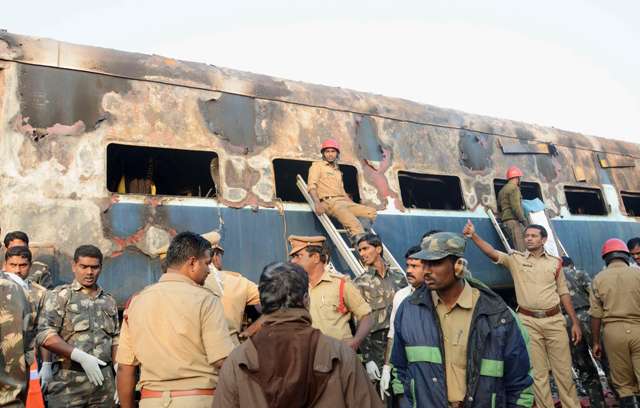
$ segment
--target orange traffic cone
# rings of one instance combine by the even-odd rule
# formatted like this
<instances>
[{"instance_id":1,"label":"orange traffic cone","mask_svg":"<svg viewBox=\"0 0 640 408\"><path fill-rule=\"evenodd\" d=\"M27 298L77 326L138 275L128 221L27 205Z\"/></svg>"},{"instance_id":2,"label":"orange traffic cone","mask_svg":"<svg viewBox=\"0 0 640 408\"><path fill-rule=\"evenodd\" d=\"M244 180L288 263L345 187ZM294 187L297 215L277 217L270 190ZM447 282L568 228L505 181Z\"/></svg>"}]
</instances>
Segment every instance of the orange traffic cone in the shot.
<instances>
[{"instance_id":1,"label":"orange traffic cone","mask_svg":"<svg viewBox=\"0 0 640 408\"><path fill-rule=\"evenodd\" d=\"M26 404L26 408L44 408L44 401L41 389L39 380L37 362L34 361L30 368L30 380L28 386L28 391Z\"/></svg>"}]
</instances>

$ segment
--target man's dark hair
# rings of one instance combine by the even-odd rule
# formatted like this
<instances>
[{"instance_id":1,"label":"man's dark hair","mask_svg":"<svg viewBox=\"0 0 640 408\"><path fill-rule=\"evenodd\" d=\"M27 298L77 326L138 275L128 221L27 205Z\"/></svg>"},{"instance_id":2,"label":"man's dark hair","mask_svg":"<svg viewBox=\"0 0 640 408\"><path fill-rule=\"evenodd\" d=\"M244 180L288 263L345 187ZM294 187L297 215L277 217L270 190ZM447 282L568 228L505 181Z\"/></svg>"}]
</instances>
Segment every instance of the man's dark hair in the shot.
<instances>
[{"instance_id":1,"label":"man's dark hair","mask_svg":"<svg viewBox=\"0 0 640 408\"><path fill-rule=\"evenodd\" d=\"M4 245L7 249L12 240L20 240L24 242L28 247L29 241L28 235L24 232L20 231L12 231L5 235L4 240Z\"/></svg>"},{"instance_id":2,"label":"man's dark hair","mask_svg":"<svg viewBox=\"0 0 640 408\"><path fill-rule=\"evenodd\" d=\"M561 257L562 261L562 266L565 267L573 266L574 264L573 259L568 256L563 256Z\"/></svg>"},{"instance_id":3,"label":"man's dark hair","mask_svg":"<svg viewBox=\"0 0 640 408\"><path fill-rule=\"evenodd\" d=\"M32 261L32 254L28 247L24 246L16 246L6 250L5 257L4 256L6 262L10 257L12 257L17 256L26 259L30 264Z\"/></svg>"},{"instance_id":4,"label":"man's dark hair","mask_svg":"<svg viewBox=\"0 0 640 408\"><path fill-rule=\"evenodd\" d=\"M73 258L74 262L78 262L80 257L85 257L94 258L99 260L99 264L102 265L103 255L99 248L93 245L81 245L75 250Z\"/></svg>"},{"instance_id":5,"label":"man's dark hair","mask_svg":"<svg viewBox=\"0 0 640 408\"><path fill-rule=\"evenodd\" d=\"M635 237L630 239L629 239L627 243L627 246L630 251L634 249L639 246L640 246L640 237Z\"/></svg>"},{"instance_id":6,"label":"man's dark hair","mask_svg":"<svg viewBox=\"0 0 640 408\"><path fill-rule=\"evenodd\" d=\"M421 246L417 245L414 245L407 250L405 254L405 259L407 259L411 258L411 256L421 251Z\"/></svg>"},{"instance_id":7,"label":"man's dark hair","mask_svg":"<svg viewBox=\"0 0 640 408\"><path fill-rule=\"evenodd\" d=\"M421 239L421 242L425 238L434 234L437 233L444 232L441 230L435 229L431 229L433 230L430 230L424 234L423 235Z\"/></svg>"},{"instance_id":8,"label":"man's dark hair","mask_svg":"<svg viewBox=\"0 0 640 408\"><path fill-rule=\"evenodd\" d=\"M315 254L319 254L320 258L320 260L323 264L327 264L330 258L330 254L328 248L324 244L321 246L316 246L314 245L303 248L303 250L306 250L309 255Z\"/></svg>"},{"instance_id":9,"label":"man's dark hair","mask_svg":"<svg viewBox=\"0 0 640 408\"><path fill-rule=\"evenodd\" d=\"M548 237L548 233L545 227L541 225L537 224L530 224L525 228L525 232L529 229L535 229L539 231L541 235L542 238L546 238Z\"/></svg>"},{"instance_id":10,"label":"man's dark hair","mask_svg":"<svg viewBox=\"0 0 640 408\"><path fill-rule=\"evenodd\" d=\"M308 293L308 276L304 269L298 265L287 262L279 262L266 265L259 279L259 285L260 303L262 307L262 312L267 314L272 313L280 309L295 308L305 308L305 298Z\"/></svg>"},{"instance_id":11,"label":"man's dark hair","mask_svg":"<svg viewBox=\"0 0 640 408\"><path fill-rule=\"evenodd\" d=\"M207 250L211 250L211 243L199 235L189 231L178 234L173 238L167 251L167 254L165 262L167 267L175 267L183 265L189 258L194 257L199 259L205 256Z\"/></svg>"},{"instance_id":12,"label":"man's dark hair","mask_svg":"<svg viewBox=\"0 0 640 408\"><path fill-rule=\"evenodd\" d=\"M359 244L363 242L367 242L369 245L382 248L383 247L382 242L379 236L375 234L371 233L367 233L363 235L357 240L357 246L359 246ZM382 256L382 251L380 255Z\"/></svg>"}]
</instances>

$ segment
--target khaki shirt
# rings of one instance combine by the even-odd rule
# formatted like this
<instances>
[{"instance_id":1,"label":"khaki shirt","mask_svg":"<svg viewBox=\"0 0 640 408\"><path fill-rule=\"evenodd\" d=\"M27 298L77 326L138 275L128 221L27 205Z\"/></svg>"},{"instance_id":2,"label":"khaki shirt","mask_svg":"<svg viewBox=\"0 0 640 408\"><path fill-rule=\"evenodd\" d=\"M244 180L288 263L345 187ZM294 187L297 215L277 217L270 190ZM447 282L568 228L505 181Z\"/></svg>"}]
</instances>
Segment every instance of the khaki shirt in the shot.
<instances>
[{"instance_id":1,"label":"khaki shirt","mask_svg":"<svg viewBox=\"0 0 640 408\"><path fill-rule=\"evenodd\" d=\"M95 296L85 293L81 284L75 280L70 284L61 285L46 294L44 306L39 319L36 340L38 346L42 346L50 336L57 334L70 345L96 357L106 362L112 362L112 346L118 346L119 324L116 300L99 286ZM64 360L64 356L58 356L58 361Z\"/></svg>"},{"instance_id":2,"label":"khaki shirt","mask_svg":"<svg viewBox=\"0 0 640 408\"><path fill-rule=\"evenodd\" d=\"M501 221L517 220L526 225L526 220L522 206L522 198L520 188L516 184L508 183L502 187L498 194L498 202L501 213Z\"/></svg>"},{"instance_id":3,"label":"khaki shirt","mask_svg":"<svg viewBox=\"0 0 640 408\"><path fill-rule=\"evenodd\" d=\"M443 336L447 389L449 402L456 402L463 401L466 393L467 346L473 311L480 295L479 290L465 283L464 289L451 309L441 300L436 291L431 291L433 301L439 318Z\"/></svg>"},{"instance_id":4,"label":"khaki shirt","mask_svg":"<svg viewBox=\"0 0 640 408\"><path fill-rule=\"evenodd\" d=\"M602 319L604 323L621 322L640 324L640 273L637 268L617 264L611 265L597 274L592 283L592 290L590 296L590 308L589 313L592 317Z\"/></svg>"},{"instance_id":5,"label":"khaki shirt","mask_svg":"<svg viewBox=\"0 0 640 408\"><path fill-rule=\"evenodd\" d=\"M337 165L333 165L323 160L314 162L309 169L308 184L308 190L310 191L315 189L320 200L327 197L344 196L346 197L347 195L344 189L342 174Z\"/></svg>"},{"instance_id":6,"label":"khaki shirt","mask_svg":"<svg viewBox=\"0 0 640 408\"><path fill-rule=\"evenodd\" d=\"M569 293L564 274L562 270L558 271L558 266L561 266L561 260L545 252L539 258L528 252L514 252L509 255L499 251L499 258L496 263L508 268L513 278L518 306L535 311L544 311L559 305L560 301L560 296Z\"/></svg>"},{"instance_id":7,"label":"khaki shirt","mask_svg":"<svg viewBox=\"0 0 640 408\"><path fill-rule=\"evenodd\" d=\"M133 297L125 314L116 361L121 364L141 366L140 386L159 391L203 389L215 388L217 383L217 372L213 369L212 364L228 355L233 348L220 300L208 290L198 285L189 278L176 273L168 272L161 277L158 283L149 286Z\"/></svg>"},{"instance_id":8,"label":"khaki shirt","mask_svg":"<svg viewBox=\"0 0 640 408\"><path fill-rule=\"evenodd\" d=\"M312 326L318 329L324 334L340 340L347 340L353 337L349 324L352 315L359 320L371 313L371 309L358 290L354 285L347 277L326 271L316 285L309 288L310 304L310 312L312 320ZM342 314L338 309L340 302L340 282L345 279L343 299L347 312Z\"/></svg>"},{"instance_id":9,"label":"khaki shirt","mask_svg":"<svg viewBox=\"0 0 640 408\"><path fill-rule=\"evenodd\" d=\"M222 279L222 296L220 296L224 311L224 313L231 336L239 334L241 330L246 306L255 305L260 305L259 293L257 285L237 272L225 271L220 272ZM214 274L209 274L204 284L205 287L209 288L216 293L216 284Z\"/></svg>"}]
</instances>

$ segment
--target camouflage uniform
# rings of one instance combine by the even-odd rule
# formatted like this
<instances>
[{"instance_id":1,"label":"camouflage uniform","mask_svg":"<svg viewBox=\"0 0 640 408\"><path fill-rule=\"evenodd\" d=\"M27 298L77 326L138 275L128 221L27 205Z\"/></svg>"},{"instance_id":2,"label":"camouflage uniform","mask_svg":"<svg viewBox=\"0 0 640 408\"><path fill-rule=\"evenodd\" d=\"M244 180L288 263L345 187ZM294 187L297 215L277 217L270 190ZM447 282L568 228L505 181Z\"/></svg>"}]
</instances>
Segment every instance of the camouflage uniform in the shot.
<instances>
[{"instance_id":1,"label":"camouflage uniform","mask_svg":"<svg viewBox=\"0 0 640 408\"><path fill-rule=\"evenodd\" d=\"M43 309L47 289L40 285L30 281L26 281L28 288L26 292L28 300L30 304L34 319L30 328L31 336L34 340L37 333L37 324ZM26 359L29 366L35 361L35 347L29 350L26 354Z\"/></svg>"},{"instance_id":2,"label":"camouflage uniform","mask_svg":"<svg viewBox=\"0 0 640 408\"><path fill-rule=\"evenodd\" d=\"M42 286L47 289L53 288L53 277L49 268L46 264L39 261L34 261L31 267L28 275L26 279L27 281L36 283Z\"/></svg>"},{"instance_id":3,"label":"camouflage uniform","mask_svg":"<svg viewBox=\"0 0 640 408\"><path fill-rule=\"evenodd\" d=\"M385 265L386 272L384 278L381 278L374 267L369 267L365 273L355 279L354 283L359 289L372 310L371 317L372 315L373 325L370 335L365 338L360 347L363 357L363 362L374 361L378 367L384 366L384 356L387 340L387 335L390 325L390 317L393 305L393 298L397 290L398 290L408 285L405 277L402 273L393 271L389 269L388 265Z\"/></svg>"},{"instance_id":4,"label":"camouflage uniform","mask_svg":"<svg viewBox=\"0 0 640 408\"><path fill-rule=\"evenodd\" d=\"M42 345L50 335L57 334L70 345L94 356L109 364L101 369L105 380L101 386L95 386L90 382L79 364L61 356L54 360L53 377L47 387L48 407L112 407L115 388L114 375L112 365L112 346L117 346L119 333L117 306L115 299L99 287L95 298L83 292L81 284L74 280L71 284L62 285L49 292L46 297L43 311L39 320L37 344Z\"/></svg>"},{"instance_id":5,"label":"camouflage uniform","mask_svg":"<svg viewBox=\"0 0 640 408\"><path fill-rule=\"evenodd\" d=\"M0 407L23 407L26 397L29 372L25 358L25 353L32 348L32 339L28 329L33 323L33 317L32 309L22 288L2 272L0 271L0 395Z\"/></svg>"},{"instance_id":6,"label":"camouflage uniform","mask_svg":"<svg viewBox=\"0 0 640 408\"><path fill-rule=\"evenodd\" d=\"M571 348L572 358L577 376L576 380L578 391L581 396L587 396L591 402L591 407L601 408L605 406L602 386L596 369L589 354L589 347L592 343L592 340L589 311L589 289L591 285L591 277L586 273L573 267L564 267L563 270L567 284L578 319L581 321L583 338L579 344ZM567 329L570 330L569 318L565 315L567 322Z\"/></svg>"}]
</instances>

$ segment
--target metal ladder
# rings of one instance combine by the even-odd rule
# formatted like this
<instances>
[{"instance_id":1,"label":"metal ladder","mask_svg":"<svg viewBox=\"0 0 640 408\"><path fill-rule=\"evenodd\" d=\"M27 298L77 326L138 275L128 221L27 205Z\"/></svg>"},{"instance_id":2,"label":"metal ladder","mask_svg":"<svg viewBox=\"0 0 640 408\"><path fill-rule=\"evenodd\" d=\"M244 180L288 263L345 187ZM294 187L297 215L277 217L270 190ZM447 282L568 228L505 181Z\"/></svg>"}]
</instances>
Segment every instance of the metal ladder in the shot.
<instances>
[{"instance_id":1,"label":"metal ladder","mask_svg":"<svg viewBox=\"0 0 640 408\"><path fill-rule=\"evenodd\" d=\"M511 253L512 249L505 234L497 220L491 208L486 207L486 212L492 223L505 249L507 253Z\"/></svg>"},{"instance_id":2,"label":"metal ladder","mask_svg":"<svg viewBox=\"0 0 640 408\"><path fill-rule=\"evenodd\" d=\"M335 246L340 254L356 277L362 275L367 270L356 255L357 249L352 247L348 244L349 238L344 236L348 235L346 229L337 229L328 216L324 214L318 216L315 212L315 204L308 191L307 186L303 178L297 174L297 186L315 215L316 215ZM404 275L404 271L383 242L383 258L388 265L390 270L398 271ZM375 232L371 227L371 232L375 234Z\"/></svg>"}]
</instances>

